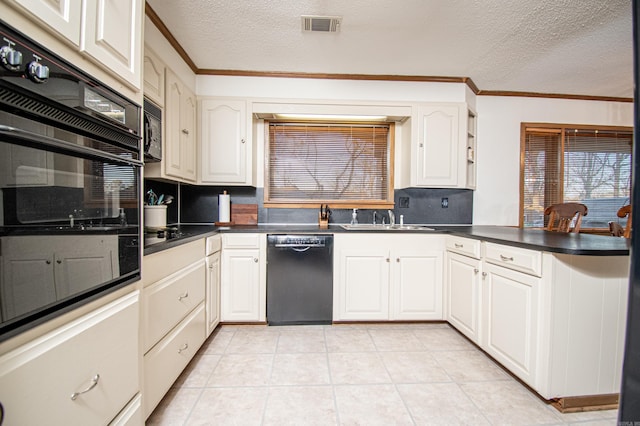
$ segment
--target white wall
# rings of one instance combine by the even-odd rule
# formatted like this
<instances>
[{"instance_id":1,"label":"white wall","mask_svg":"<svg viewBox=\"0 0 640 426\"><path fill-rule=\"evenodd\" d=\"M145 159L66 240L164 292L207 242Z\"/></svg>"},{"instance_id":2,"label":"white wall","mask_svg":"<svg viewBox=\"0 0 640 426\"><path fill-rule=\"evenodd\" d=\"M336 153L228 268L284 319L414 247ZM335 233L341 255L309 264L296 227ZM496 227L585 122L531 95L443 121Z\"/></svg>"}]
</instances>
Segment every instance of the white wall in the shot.
<instances>
[{"instance_id":1,"label":"white wall","mask_svg":"<svg viewBox=\"0 0 640 426\"><path fill-rule=\"evenodd\" d=\"M185 85L195 92L196 84L196 77L194 73L167 40L164 36L150 20L145 14L144 45L145 48L150 48L178 77Z\"/></svg>"},{"instance_id":2,"label":"white wall","mask_svg":"<svg viewBox=\"0 0 640 426\"><path fill-rule=\"evenodd\" d=\"M478 96L476 100L478 117L477 130L477 158L478 172L477 189L474 195L474 206L473 223L477 225L496 225L517 226L519 222L520 160L520 126L522 122L531 122L593 125L633 126L633 104L629 103L538 98Z\"/></svg>"},{"instance_id":3,"label":"white wall","mask_svg":"<svg viewBox=\"0 0 640 426\"><path fill-rule=\"evenodd\" d=\"M198 96L219 96L226 97L306 99L313 100L356 100L395 102L466 102L466 85L462 83L404 82L390 81L344 80L289 78L211 76L201 75L196 77L196 92Z\"/></svg>"}]
</instances>

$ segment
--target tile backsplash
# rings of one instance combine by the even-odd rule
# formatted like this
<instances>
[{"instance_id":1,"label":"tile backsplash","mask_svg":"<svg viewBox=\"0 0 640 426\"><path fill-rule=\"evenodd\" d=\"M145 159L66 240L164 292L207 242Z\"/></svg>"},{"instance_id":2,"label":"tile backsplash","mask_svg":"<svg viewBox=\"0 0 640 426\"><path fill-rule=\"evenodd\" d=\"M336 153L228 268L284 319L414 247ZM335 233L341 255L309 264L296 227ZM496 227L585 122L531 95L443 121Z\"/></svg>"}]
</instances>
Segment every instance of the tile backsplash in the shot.
<instances>
[{"instance_id":1,"label":"tile backsplash","mask_svg":"<svg viewBox=\"0 0 640 426\"><path fill-rule=\"evenodd\" d=\"M212 224L218 220L218 196L226 190L231 196L231 202L239 204L258 204L258 223L297 223L318 223L318 209L282 208L263 208L263 188L241 187L197 186L145 180L145 192L152 187L156 193L175 194L178 204L168 211L168 223L181 223ZM403 214L405 223L446 224L472 224L473 191L460 189L403 188L394 190L396 223ZM386 209L363 209L358 211L358 218L361 223L372 223L373 211L377 211L378 224L383 216L388 224L388 217ZM332 209L331 223L349 223L351 216L351 209L337 209Z\"/></svg>"}]
</instances>

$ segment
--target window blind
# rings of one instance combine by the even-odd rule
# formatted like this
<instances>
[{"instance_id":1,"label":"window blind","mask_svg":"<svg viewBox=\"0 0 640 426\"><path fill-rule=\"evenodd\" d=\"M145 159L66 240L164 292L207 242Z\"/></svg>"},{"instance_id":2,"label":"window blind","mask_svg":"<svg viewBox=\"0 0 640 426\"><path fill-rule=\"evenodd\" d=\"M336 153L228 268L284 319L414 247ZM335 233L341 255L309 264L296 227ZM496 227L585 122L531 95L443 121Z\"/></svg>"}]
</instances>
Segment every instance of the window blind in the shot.
<instances>
[{"instance_id":1,"label":"window blind","mask_svg":"<svg viewBox=\"0 0 640 426\"><path fill-rule=\"evenodd\" d=\"M367 124L276 123L269 123L269 129L267 181L268 185L265 189L266 201L277 203L317 201L339 203L370 202L387 203L393 200L390 164L392 164L389 136L389 125Z\"/></svg>"},{"instance_id":2,"label":"window blind","mask_svg":"<svg viewBox=\"0 0 640 426\"><path fill-rule=\"evenodd\" d=\"M584 129L561 126L556 128L527 128L525 132L523 159L523 191L522 196L523 214L522 223L526 226L545 226L544 208L552 204L563 202L578 202L588 206L588 214L583 219L582 228L608 228L608 221L617 220L616 211L630 201L631 177L631 158L633 134L632 130Z\"/></svg>"}]
</instances>

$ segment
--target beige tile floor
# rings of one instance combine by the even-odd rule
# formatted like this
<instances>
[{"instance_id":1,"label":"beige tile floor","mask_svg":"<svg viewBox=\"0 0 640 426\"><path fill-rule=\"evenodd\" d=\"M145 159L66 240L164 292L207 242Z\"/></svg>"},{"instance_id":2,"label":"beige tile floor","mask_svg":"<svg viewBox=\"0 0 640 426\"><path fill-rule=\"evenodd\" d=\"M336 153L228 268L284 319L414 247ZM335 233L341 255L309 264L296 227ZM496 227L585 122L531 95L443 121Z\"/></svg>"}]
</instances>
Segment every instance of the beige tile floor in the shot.
<instances>
[{"instance_id":1,"label":"beige tile floor","mask_svg":"<svg viewBox=\"0 0 640 426\"><path fill-rule=\"evenodd\" d=\"M255 326L221 326L205 343L147 421L148 425L484 425L616 425L617 410L563 414L546 404L500 368L488 357L446 324L377 324L372 325L299 326L281 327Z\"/></svg>"}]
</instances>

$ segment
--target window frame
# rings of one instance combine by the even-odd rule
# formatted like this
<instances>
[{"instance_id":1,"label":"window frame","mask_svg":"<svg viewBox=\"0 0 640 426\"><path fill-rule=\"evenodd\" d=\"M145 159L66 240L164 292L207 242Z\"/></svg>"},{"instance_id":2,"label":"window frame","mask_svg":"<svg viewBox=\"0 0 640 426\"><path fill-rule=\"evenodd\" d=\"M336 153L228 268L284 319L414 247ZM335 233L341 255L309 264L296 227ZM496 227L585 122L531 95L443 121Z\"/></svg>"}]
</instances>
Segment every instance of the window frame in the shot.
<instances>
[{"instance_id":1,"label":"window frame","mask_svg":"<svg viewBox=\"0 0 640 426\"><path fill-rule=\"evenodd\" d=\"M633 136L634 128L630 126L581 125L556 123L521 122L520 149L520 159L519 206L519 228L525 228L524 219L525 187L525 165L526 143L527 131L538 131L542 133L557 134L561 139L561 143L559 151L561 160L558 179L561 184L558 190L558 194L560 201L564 200L564 167L565 133L567 129L575 129L591 131L599 130L610 132L630 132L632 135L632 143L636 142ZM609 228L583 228L579 232L586 233L604 233L609 234ZM538 229L540 228L526 227L532 229ZM631 149L633 156L633 146ZM614 215L611 220L615 220Z\"/></svg>"},{"instance_id":2,"label":"window frame","mask_svg":"<svg viewBox=\"0 0 640 426\"><path fill-rule=\"evenodd\" d=\"M362 121L339 121L333 120L329 121L299 120L287 119L289 120L274 120L264 120L264 191L263 204L265 208L318 208L322 205L329 204L333 207L338 208L388 209L395 207L394 194L395 154L395 140L396 122ZM288 123L304 125L306 124L335 125L372 125L370 126L383 125L389 127L387 143L387 175L387 200L367 200L363 199L359 200L315 199L297 199L289 201L278 200L273 202L270 198L270 175L271 171L270 156L270 123Z\"/></svg>"}]
</instances>

